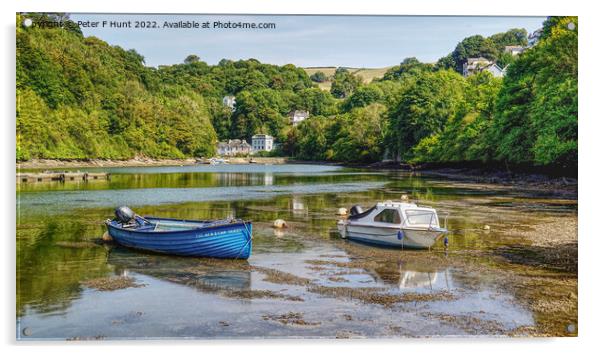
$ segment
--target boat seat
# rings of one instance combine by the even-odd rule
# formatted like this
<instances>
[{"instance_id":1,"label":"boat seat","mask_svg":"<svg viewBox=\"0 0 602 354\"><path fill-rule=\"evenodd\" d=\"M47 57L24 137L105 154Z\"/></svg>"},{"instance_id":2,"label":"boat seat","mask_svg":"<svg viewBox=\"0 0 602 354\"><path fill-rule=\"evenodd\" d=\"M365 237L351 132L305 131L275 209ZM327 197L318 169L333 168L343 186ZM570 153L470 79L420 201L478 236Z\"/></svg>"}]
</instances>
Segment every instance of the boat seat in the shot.
<instances>
[{"instance_id":1,"label":"boat seat","mask_svg":"<svg viewBox=\"0 0 602 354\"><path fill-rule=\"evenodd\" d=\"M353 215L349 215L347 219L349 220L353 220L360 219L370 214L376 207L377 206L374 206L369 209L361 213Z\"/></svg>"}]
</instances>

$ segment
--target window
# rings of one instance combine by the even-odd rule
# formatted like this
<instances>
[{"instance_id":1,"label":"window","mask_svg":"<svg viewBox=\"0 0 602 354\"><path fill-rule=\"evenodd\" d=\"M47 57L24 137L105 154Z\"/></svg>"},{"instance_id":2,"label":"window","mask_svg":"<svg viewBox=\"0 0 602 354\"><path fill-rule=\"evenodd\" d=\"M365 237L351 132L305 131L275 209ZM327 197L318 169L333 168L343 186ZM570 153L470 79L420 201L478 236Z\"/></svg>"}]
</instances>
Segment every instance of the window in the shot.
<instances>
[{"instance_id":1,"label":"window","mask_svg":"<svg viewBox=\"0 0 602 354\"><path fill-rule=\"evenodd\" d=\"M409 224L420 224L431 225L429 224L437 225L437 221L434 212L422 210L407 210L405 211L407 218Z\"/></svg>"},{"instance_id":2,"label":"window","mask_svg":"<svg viewBox=\"0 0 602 354\"><path fill-rule=\"evenodd\" d=\"M386 209L384 210L374 217L374 221L377 222L396 224L400 224L401 220L400 215L397 209Z\"/></svg>"}]
</instances>

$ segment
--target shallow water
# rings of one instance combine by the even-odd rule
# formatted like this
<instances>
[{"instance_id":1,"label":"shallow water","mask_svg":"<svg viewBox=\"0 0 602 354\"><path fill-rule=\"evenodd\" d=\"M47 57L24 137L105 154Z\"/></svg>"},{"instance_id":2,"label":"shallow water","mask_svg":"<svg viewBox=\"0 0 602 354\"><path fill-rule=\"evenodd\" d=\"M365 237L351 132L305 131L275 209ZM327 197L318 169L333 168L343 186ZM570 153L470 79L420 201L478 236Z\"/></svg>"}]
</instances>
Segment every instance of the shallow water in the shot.
<instances>
[{"instance_id":1,"label":"shallow water","mask_svg":"<svg viewBox=\"0 0 602 354\"><path fill-rule=\"evenodd\" d=\"M578 202L535 191L518 190L500 186L481 186L396 172L380 172L311 165L224 165L133 168L111 168L111 180L86 183L38 183L18 187L17 259L17 338L24 339L218 338L373 337L468 335L507 335L526 327L542 327L542 322L512 285L514 274L523 278L532 268L516 266L500 271L500 263L482 255L506 245L530 244L514 231L550 220L575 217ZM112 208L127 203L140 214L189 219L239 217L254 221L253 253L249 261L225 261L163 256L94 243L104 232L103 220L112 217ZM368 206L379 200L397 199L404 193L424 204L449 213L450 248L446 253L441 244L428 251L405 251L377 248L341 240L336 234L336 209L357 204ZM85 281L110 276L128 276L145 286L103 292L86 286ZM270 226L274 218L286 219L291 227L277 231ZM483 231L483 224L491 225L491 230Z\"/></svg>"}]
</instances>

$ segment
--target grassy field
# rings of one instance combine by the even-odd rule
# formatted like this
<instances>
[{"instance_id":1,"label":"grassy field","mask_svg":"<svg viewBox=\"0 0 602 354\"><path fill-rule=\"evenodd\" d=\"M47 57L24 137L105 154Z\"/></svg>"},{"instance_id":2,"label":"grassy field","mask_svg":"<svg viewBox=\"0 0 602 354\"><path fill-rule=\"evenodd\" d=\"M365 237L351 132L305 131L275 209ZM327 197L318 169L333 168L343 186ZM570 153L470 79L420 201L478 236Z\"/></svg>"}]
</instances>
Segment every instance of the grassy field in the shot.
<instances>
[{"instance_id":1,"label":"grassy field","mask_svg":"<svg viewBox=\"0 0 602 354\"><path fill-rule=\"evenodd\" d=\"M364 83L368 83L377 78L381 78L384 74L391 67L385 67L383 68L347 68L350 72L356 75L361 77ZM327 75L328 77L332 77L335 73L336 67L309 67L304 69L308 75L312 75L316 72L321 71ZM330 90L331 85L331 81L330 80L318 84L321 89L326 90Z\"/></svg>"}]
</instances>

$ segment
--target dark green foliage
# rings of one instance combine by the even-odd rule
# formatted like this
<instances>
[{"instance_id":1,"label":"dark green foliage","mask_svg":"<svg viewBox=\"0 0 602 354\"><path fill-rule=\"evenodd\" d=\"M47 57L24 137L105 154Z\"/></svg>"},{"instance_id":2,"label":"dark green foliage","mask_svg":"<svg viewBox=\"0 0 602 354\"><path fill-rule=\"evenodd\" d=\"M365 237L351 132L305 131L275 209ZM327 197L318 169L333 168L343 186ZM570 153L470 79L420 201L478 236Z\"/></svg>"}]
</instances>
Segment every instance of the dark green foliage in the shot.
<instances>
[{"instance_id":1,"label":"dark green foliage","mask_svg":"<svg viewBox=\"0 0 602 354\"><path fill-rule=\"evenodd\" d=\"M359 88L350 96L345 100L342 106L345 111L350 110L354 108L364 107L369 105L373 103L381 101L384 96L382 89L375 85L367 85Z\"/></svg>"},{"instance_id":2,"label":"dark green foliage","mask_svg":"<svg viewBox=\"0 0 602 354\"><path fill-rule=\"evenodd\" d=\"M432 64L421 63L418 59L413 57L404 59L400 65L390 68L384 75L382 80L399 80L405 76L417 74L424 71L433 71L434 68Z\"/></svg>"},{"instance_id":3,"label":"dark green foliage","mask_svg":"<svg viewBox=\"0 0 602 354\"><path fill-rule=\"evenodd\" d=\"M440 58L435 66L438 69L453 69L462 74L462 67L468 58L482 57L496 62L502 68L511 61L506 57L500 61L503 56L505 46L515 45L519 45L523 46L527 44L527 31L524 29L511 29L506 32L495 34L487 38L480 35L476 35L465 38L457 45L453 52L447 56Z\"/></svg>"},{"instance_id":4,"label":"dark green foliage","mask_svg":"<svg viewBox=\"0 0 602 354\"><path fill-rule=\"evenodd\" d=\"M279 140L283 139L285 133L284 129L287 125L287 115L293 107L293 102L294 94L291 92L281 92L273 89L265 88L254 90L246 90L239 93L236 97L236 110L233 115L231 128L233 136L242 137L246 139L250 139L252 135L259 133L269 134L276 137Z\"/></svg>"},{"instance_id":5,"label":"dark green foliage","mask_svg":"<svg viewBox=\"0 0 602 354\"><path fill-rule=\"evenodd\" d=\"M200 59L197 55L191 54L186 57L184 61L185 64L190 64L195 63L200 61Z\"/></svg>"},{"instance_id":6,"label":"dark green foliage","mask_svg":"<svg viewBox=\"0 0 602 354\"><path fill-rule=\"evenodd\" d=\"M336 113L336 101L331 94L318 88L307 88L298 92L294 105L294 109L306 110L310 112L311 115L330 115Z\"/></svg>"},{"instance_id":7,"label":"dark green foliage","mask_svg":"<svg viewBox=\"0 0 602 354\"><path fill-rule=\"evenodd\" d=\"M577 166L577 128L578 96L577 92L578 64L578 33L576 17L548 18L544 25L544 33L539 43L533 48L526 52L510 67L499 97L494 127L491 136L501 142L496 153L496 158L513 162L531 162L541 165L555 165L572 168ZM567 28L571 21L575 26L574 31Z\"/></svg>"},{"instance_id":8,"label":"dark green foliage","mask_svg":"<svg viewBox=\"0 0 602 354\"><path fill-rule=\"evenodd\" d=\"M328 79L327 78L326 74L320 71L318 71L316 72L310 76L310 79L315 82L320 82L318 83L324 82Z\"/></svg>"},{"instance_id":9,"label":"dark green foliage","mask_svg":"<svg viewBox=\"0 0 602 354\"><path fill-rule=\"evenodd\" d=\"M144 65L144 57L135 51L112 46L95 37L84 37L65 14L27 14L34 20L60 20L71 25L59 29L18 28L16 78L17 102L17 160L36 158L77 159L100 158L125 159L140 155L161 158L214 155L217 139L250 138L253 134L264 133L275 136L282 149L270 154L294 156L299 159L368 163L394 157L411 163L476 161L575 168L577 164L577 29L570 30L568 24L577 25L577 17L549 17L539 43L516 57L503 52L506 45L525 45L526 30L514 29L485 38L477 35L464 39L451 54L440 59L436 65L421 63L415 58L407 58L384 74L384 78L365 84L346 68L338 68L334 74L331 92L321 91L312 81L326 80L324 73L317 72L310 78L302 69L289 64L282 66L263 64L254 59L234 61L223 59L216 65L208 65L195 55L188 56L182 64L149 68ZM457 73L466 58L479 56L495 60L502 67L508 65L506 77L502 80L483 72L465 78ZM295 127L291 126L289 113L295 110L308 110L311 116ZM228 95L236 96L235 109L225 106L221 99Z\"/></svg>"},{"instance_id":10,"label":"dark green foliage","mask_svg":"<svg viewBox=\"0 0 602 354\"><path fill-rule=\"evenodd\" d=\"M489 38L494 44L496 48L498 57L503 53L506 46L513 46L517 45L522 46L526 46L527 44L528 32L524 29L520 29L514 28L502 33L498 33L491 36Z\"/></svg>"},{"instance_id":11,"label":"dark green foliage","mask_svg":"<svg viewBox=\"0 0 602 354\"><path fill-rule=\"evenodd\" d=\"M468 37L458 44L452 53L452 57L455 64L455 70L462 73L462 66L468 58L479 57L483 57L487 59L494 60L496 59L498 52L494 43L491 39L483 37L479 35Z\"/></svg>"},{"instance_id":12,"label":"dark green foliage","mask_svg":"<svg viewBox=\"0 0 602 354\"><path fill-rule=\"evenodd\" d=\"M450 116L442 131L424 138L412 149L411 160L415 162L434 162L487 161L495 145L490 142L484 134L491 124L495 101L501 85L501 79L496 79L488 72L483 72L469 77L464 87L463 95L459 98L461 107L455 114Z\"/></svg>"},{"instance_id":13,"label":"dark green foliage","mask_svg":"<svg viewBox=\"0 0 602 354\"><path fill-rule=\"evenodd\" d=\"M412 148L422 139L442 131L448 119L456 115L462 107L465 87L465 80L457 73L445 70L432 73L428 72L420 73L417 78L403 94L397 104L391 108L389 113L391 133L395 142L394 150L402 156L410 157Z\"/></svg>"},{"instance_id":14,"label":"dark green foliage","mask_svg":"<svg viewBox=\"0 0 602 354\"><path fill-rule=\"evenodd\" d=\"M447 112L449 117L442 131L434 129L416 144L410 139L411 151L401 155L407 159L417 162L499 161L511 164L554 166L573 170L577 165L577 114L578 110L577 75L577 18L573 17L550 18L545 25L545 33L538 44L512 60L504 80L494 79L487 72L467 77L464 93L458 97L461 109ZM401 103L401 107L410 112L400 117L412 117L420 114L424 109L410 109L407 104ZM402 97L402 102L407 101L407 95L414 94L415 90L410 89ZM567 27L571 21L576 26L573 31ZM413 134L421 131L412 126L410 130ZM425 106L425 101L414 100L409 100ZM396 133L407 140L407 133ZM429 90L435 95L437 90Z\"/></svg>"},{"instance_id":15,"label":"dark green foliage","mask_svg":"<svg viewBox=\"0 0 602 354\"><path fill-rule=\"evenodd\" d=\"M361 78L356 76L351 73L345 68L337 68L334 77L330 92L334 97L339 98L345 98L352 94L362 83Z\"/></svg>"},{"instance_id":16,"label":"dark green foliage","mask_svg":"<svg viewBox=\"0 0 602 354\"><path fill-rule=\"evenodd\" d=\"M59 28L38 28L34 26L29 28L18 27L17 32L17 159L38 158L84 159L95 158L125 159L138 155L161 157L208 156L214 154L216 139L204 98L196 92L176 84L162 83L155 70L144 67L144 58L133 50L126 51L118 47L113 47L94 37L82 38L81 32ZM17 17L18 22L22 22L22 16Z\"/></svg>"},{"instance_id":17,"label":"dark green foliage","mask_svg":"<svg viewBox=\"0 0 602 354\"><path fill-rule=\"evenodd\" d=\"M387 129L387 121L385 117L386 108L380 104L373 104L366 107L353 109L350 113L336 117L336 130L330 134L332 141L331 148L332 152L327 153L327 157L336 161L365 163L381 160L384 152L384 140Z\"/></svg>"},{"instance_id":18,"label":"dark green foliage","mask_svg":"<svg viewBox=\"0 0 602 354\"><path fill-rule=\"evenodd\" d=\"M385 115L386 108L380 104L373 104L366 107L354 109L350 112L330 117L318 116L312 117L304 121L289 132L287 142L284 148L285 152L300 159L313 160L326 160L346 162L371 162L380 160L383 154L384 144L383 144L388 122Z\"/></svg>"}]
</instances>

